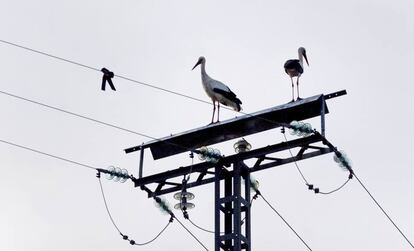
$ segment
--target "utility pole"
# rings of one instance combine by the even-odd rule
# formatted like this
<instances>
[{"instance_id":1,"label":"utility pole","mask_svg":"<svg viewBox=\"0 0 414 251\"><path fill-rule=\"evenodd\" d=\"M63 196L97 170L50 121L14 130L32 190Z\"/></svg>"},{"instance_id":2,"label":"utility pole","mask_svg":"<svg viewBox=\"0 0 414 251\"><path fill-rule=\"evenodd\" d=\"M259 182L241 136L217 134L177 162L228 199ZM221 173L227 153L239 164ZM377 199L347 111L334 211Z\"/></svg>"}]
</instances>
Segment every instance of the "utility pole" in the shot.
<instances>
[{"instance_id":1,"label":"utility pole","mask_svg":"<svg viewBox=\"0 0 414 251\"><path fill-rule=\"evenodd\" d=\"M149 198L154 197L208 184L214 183L215 211L215 251L223 250L228 251L252 250L251 236L250 173L306 159L315 157L335 151L334 147L325 139L325 114L329 112L326 100L347 94L345 90L326 95L318 95L298 101L274 107L225 121L145 143L141 145L125 149L126 153L140 151L138 178L133 179L135 186L147 192ZM246 141L240 140L235 144L236 154L228 156L221 156L214 161L207 161L148 176L143 175L144 150L149 148L155 160L186 152L194 152L200 154L198 148L281 127L289 127L290 122L308 119L321 116L321 128L322 134L316 133L301 138L269 145L261 148L250 150L251 146ZM300 149L295 157L285 158L276 155L295 148ZM256 159L254 166L248 166L243 162L249 159ZM195 179L181 182L182 178L191 173Z\"/></svg>"}]
</instances>

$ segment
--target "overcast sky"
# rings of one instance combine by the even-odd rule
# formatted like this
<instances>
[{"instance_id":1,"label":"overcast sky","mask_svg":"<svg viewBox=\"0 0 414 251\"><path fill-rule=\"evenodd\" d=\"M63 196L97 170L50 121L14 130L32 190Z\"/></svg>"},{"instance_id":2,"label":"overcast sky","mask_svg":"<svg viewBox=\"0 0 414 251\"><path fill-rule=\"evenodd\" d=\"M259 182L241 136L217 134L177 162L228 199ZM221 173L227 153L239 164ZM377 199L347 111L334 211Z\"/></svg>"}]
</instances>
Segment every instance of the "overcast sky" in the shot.
<instances>
[{"instance_id":1,"label":"overcast sky","mask_svg":"<svg viewBox=\"0 0 414 251\"><path fill-rule=\"evenodd\" d=\"M98 68L105 67L118 74L209 101L202 88L199 69L190 71L200 55L207 58L206 70L210 76L227 84L243 102L243 110L248 113L289 102L291 96L290 81L283 69L284 60L297 57L297 47L306 47L310 65L301 78L301 95L305 97L347 89L348 95L327 101L331 113L327 116L327 138L352 158L355 171L411 241L414 241L414 171L412 167L413 117L412 103L413 83L411 79L414 37L414 1L351 0L345 1L142 1L138 0L110 1L42 1L0 0L0 38ZM0 195L0 250L20 251L83 250L203 250L176 222L155 242L145 247L132 247L120 237L108 220L94 171L0 143L1 170ZM211 119L211 106L115 78L116 91L100 92L100 73L0 43L0 90L15 94L156 137L161 137L206 125ZM290 164L256 173L262 192L315 251L347 250L412 250L408 244L379 210L357 182L353 181L341 191L329 196L315 195L307 190L294 166ZM145 142L149 139L50 110L0 94L0 139L31 147L97 167L119 166L137 174L138 154L124 154L123 149ZM138 242L150 240L167 222L169 217L160 213L142 191L134 188L131 182L121 184L103 180L110 209L121 230ZM307 250L262 200L258 199L252 206L252 250ZM329 190L344 181L347 175L333 162L331 154L298 163L308 179L322 189ZM214 229L214 185L194 188L196 208L190 211L190 217L202 227ZM146 154L145 175L177 168L191 163L187 153L155 162L150 154ZM279 129L245 137L255 148L283 141ZM214 236L187 225L213 251ZM216 146L226 155L232 154L233 140ZM221 110L222 121L239 115L233 111ZM314 127L319 128L318 120L310 120ZM173 205L173 198L170 194L167 198Z\"/></svg>"}]
</instances>

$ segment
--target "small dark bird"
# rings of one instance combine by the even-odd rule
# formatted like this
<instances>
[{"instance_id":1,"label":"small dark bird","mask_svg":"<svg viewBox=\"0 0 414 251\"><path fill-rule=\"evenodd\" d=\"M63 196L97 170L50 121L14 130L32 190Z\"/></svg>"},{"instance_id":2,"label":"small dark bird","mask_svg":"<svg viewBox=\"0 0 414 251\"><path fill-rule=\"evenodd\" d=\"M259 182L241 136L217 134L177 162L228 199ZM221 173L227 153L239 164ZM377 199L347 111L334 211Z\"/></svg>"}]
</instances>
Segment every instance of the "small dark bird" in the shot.
<instances>
[{"instance_id":1,"label":"small dark bird","mask_svg":"<svg viewBox=\"0 0 414 251\"><path fill-rule=\"evenodd\" d=\"M214 116L216 108L216 101L217 103L217 119L216 123L219 122L219 117L220 103L226 106L230 106L236 111L241 111L241 104L242 104L241 100L237 98L236 94L231 91L229 87L219 81L215 80L208 76L205 70L206 59L201 55L192 70L201 64L201 72L202 84L204 89L208 96L212 99L213 103L213 113L211 123L214 123Z\"/></svg>"},{"instance_id":2,"label":"small dark bird","mask_svg":"<svg viewBox=\"0 0 414 251\"><path fill-rule=\"evenodd\" d=\"M101 90L104 91L105 91L107 81L113 91L116 91L114 84L113 86L112 78L114 77L114 73L105 68L103 68L102 67L101 72L103 72L102 83Z\"/></svg>"},{"instance_id":3,"label":"small dark bird","mask_svg":"<svg viewBox=\"0 0 414 251\"><path fill-rule=\"evenodd\" d=\"M297 83L296 81L297 89L297 100L302 100L299 96L299 79L301 75L304 71L303 62L303 58L305 59L308 66L309 66L305 48L301 47L298 49L298 53L299 59L291 59L286 61L284 65L285 72L289 75L291 79L292 89L292 101L290 102L294 102L294 88L293 77L297 77Z\"/></svg>"}]
</instances>

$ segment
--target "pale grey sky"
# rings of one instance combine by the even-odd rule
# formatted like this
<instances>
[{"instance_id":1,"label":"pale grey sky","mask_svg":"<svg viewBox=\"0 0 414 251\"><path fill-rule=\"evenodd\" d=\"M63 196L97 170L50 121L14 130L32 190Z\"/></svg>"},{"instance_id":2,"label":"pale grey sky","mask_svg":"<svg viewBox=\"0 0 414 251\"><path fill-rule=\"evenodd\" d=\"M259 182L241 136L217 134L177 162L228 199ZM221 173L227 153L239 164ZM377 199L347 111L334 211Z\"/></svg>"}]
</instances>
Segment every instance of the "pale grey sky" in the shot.
<instances>
[{"instance_id":1,"label":"pale grey sky","mask_svg":"<svg viewBox=\"0 0 414 251\"><path fill-rule=\"evenodd\" d=\"M356 172L409 238L414 240L414 189L411 153L413 134L410 130L413 121L412 100L413 87L411 78L414 37L413 1L234 1L50 1L0 0L0 38L99 68L106 67L118 74L207 100L201 85L199 69L190 71L201 54L207 58L206 69L210 76L227 84L243 102L244 112L252 112L290 101L290 81L283 69L284 60L297 57L298 46L306 46L310 65L301 79L301 93L303 97L346 89L349 95L329 101L330 113L327 118L327 137L351 157ZM20 251L81 250L203 250L176 222L151 246L132 247L121 239L107 217L99 190L98 182L93 171L2 144L0 144L2 180L0 184L0 250ZM100 73L92 71L6 45L0 44L1 90L16 94L157 137L161 137L205 125L210 121L212 107L115 78L116 92L100 92ZM330 196L318 196L308 192L294 166L288 165L255 174L265 195L295 228L315 251L347 250L412 250L355 181L339 192ZM137 173L138 155L124 155L123 149L149 140L0 95L1 139L10 141L98 167L116 165ZM160 213L142 191L134 188L131 183L120 184L103 180L112 214L123 231L140 243L151 238L168 222L168 217ZM260 199L252 207L252 250L306 250L289 229ZM306 176L321 188L333 188L347 178L328 155L299 163ZM213 185L194 188L196 208L189 212L193 220L207 228L214 228ZM187 154L154 162L148 153L144 173L149 174L191 164ZM246 137L254 148L283 141L278 129L263 134ZM189 226L196 235L213 250L214 237ZM232 141L217 146L226 155L232 154ZM238 113L222 110L221 119L234 118ZM172 195L166 198L173 204Z\"/></svg>"}]
</instances>

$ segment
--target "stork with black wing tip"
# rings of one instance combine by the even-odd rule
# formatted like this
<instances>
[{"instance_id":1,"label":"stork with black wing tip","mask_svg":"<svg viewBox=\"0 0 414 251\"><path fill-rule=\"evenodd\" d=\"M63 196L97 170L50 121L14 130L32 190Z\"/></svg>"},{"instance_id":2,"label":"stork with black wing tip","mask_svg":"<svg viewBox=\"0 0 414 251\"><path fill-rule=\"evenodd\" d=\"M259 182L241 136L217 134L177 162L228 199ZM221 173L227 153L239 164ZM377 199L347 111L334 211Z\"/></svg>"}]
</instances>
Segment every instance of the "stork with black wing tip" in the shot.
<instances>
[{"instance_id":1,"label":"stork with black wing tip","mask_svg":"<svg viewBox=\"0 0 414 251\"><path fill-rule=\"evenodd\" d=\"M201 72L202 84L204 89L208 96L212 99L213 103L213 113L211 123L214 123L214 118L216 107L216 101L217 103L217 119L216 123L219 122L219 117L220 103L226 106L230 106L236 111L240 111L242 102L237 98L236 94L231 91L229 87L219 81L215 80L208 76L205 70L206 59L201 55L192 70L201 64Z\"/></svg>"},{"instance_id":2,"label":"stork with black wing tip","mask_svg":"<svg viewBox=\"0 0 414 251\"><path fill-rule=\"evenodd\" d=\"M297 77L297 83L296 81L297 89L297 100L298 100L302 99L299 97L299 79L301 75L304 71L303 62L303 58L305 59L308 66L309 66L305 48L301 47L298 49L298 53L299 59L291 59L286 61L284 65L285 72L289 75L291 79L292 89L292 102L294 102L294 88L293 77Z\"/></svg>"}]
</instances>

